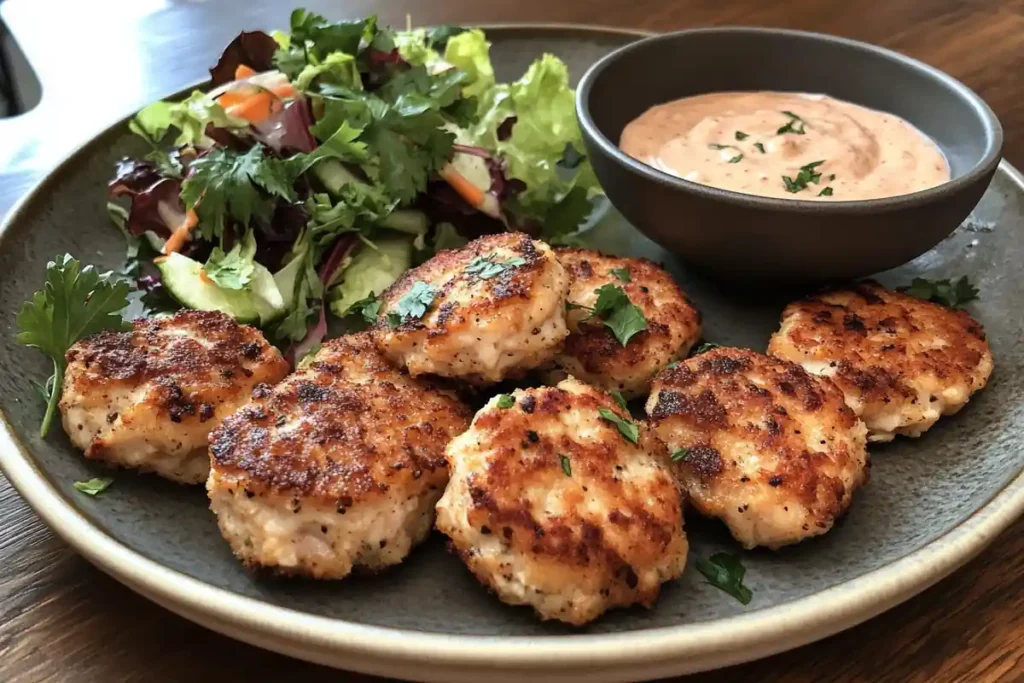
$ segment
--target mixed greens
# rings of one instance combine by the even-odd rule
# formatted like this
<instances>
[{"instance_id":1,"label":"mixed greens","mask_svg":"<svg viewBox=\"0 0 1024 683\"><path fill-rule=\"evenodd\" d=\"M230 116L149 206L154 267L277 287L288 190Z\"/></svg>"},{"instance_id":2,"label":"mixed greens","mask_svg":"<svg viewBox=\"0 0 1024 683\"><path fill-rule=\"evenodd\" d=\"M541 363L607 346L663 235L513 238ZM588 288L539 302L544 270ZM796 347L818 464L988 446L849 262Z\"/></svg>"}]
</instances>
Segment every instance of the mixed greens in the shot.
<instances>
[{"instance_id":1,"label":"mixed greens","mask_svg":"<svg viewBox=\"0 0 1024 683\"><path fill-rule=\"evenodd\" d=\"M195 92L181 102L157 102L140 111L129 126L150 148L143 158L121 160L109 187L111 215L129 240L125 274L137 278L157 311L166 308L169 300L190 308L218 309L259 327L295 358L318 345L327 331L327 313L359 321L376 319L376 296L404 271L441 249L459 247L475 236L518 229L555 244L570 242L589 214L599 186L585 157L566 66L555 55L542 55L513 83L497 83L485 34L481 30L450 26L396 32L378 24L375 17L335 22L299 8L292 13L290 33L244 32L232 41L211 71L212 91ZM509 264L479 263L480 277L491 277Z\"/></svg>"}]
</instances>

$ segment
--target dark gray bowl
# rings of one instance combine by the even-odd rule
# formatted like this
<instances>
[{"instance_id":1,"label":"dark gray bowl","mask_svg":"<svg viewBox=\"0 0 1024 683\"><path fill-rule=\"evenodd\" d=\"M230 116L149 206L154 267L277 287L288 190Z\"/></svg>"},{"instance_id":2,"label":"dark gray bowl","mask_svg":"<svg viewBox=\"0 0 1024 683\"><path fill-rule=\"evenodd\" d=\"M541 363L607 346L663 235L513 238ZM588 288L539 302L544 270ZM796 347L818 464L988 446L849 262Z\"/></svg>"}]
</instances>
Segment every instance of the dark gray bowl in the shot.
<instances>
[{"instance_id":1,"label":"dark gray bowl","mask_svg":"<svg viewBox=\"0 0 1024 683\"><path fill-rule=\"evenodd\" d=\"M883 48L832 36L787 30L726 27L683 31L644 39L616 50L593 65L581 80L577 93L577 110L584 138L595 171L610 200L634 225L693 267L713 275L732 278L804 281L855 278L900 265L927 251L949 235L971 212L988 186L999 161L1003 138L1000 123L988 106L966 86L932 67ZM896 114L915 125L938 144L950 162L952 179L940 186L912 194L876 200L828 202L765 198L711 187L679 179L625 155L617 146L623 126L653 105L705 92L753 90L824 93L836 98Z\"/></svg>"}]
</instances>

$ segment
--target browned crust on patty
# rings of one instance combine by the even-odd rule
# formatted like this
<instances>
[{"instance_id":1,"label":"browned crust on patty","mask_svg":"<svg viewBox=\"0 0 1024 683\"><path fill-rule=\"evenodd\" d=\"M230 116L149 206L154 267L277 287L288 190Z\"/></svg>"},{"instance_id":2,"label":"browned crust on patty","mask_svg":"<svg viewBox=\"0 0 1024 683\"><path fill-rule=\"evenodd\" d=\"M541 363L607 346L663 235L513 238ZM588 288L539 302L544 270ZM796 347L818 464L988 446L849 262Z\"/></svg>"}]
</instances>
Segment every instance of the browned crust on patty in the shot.
<instances>
[{"instance_id":1,"label":"browned crust on patty","mask_svg":"<svg viewBox=\"0 0 1024 683\"><path fill-rule=\"evenodd\" d=\"M982 326L964 310L956 310L884 288L876 282L866 281L847 289L833 290L790 304L782 314L783 321L798 321L786 334L775 333L769 346L769 352L797 362L812 361L828 362L835 372L829 376L842 390L881 410L892 401L917 402L917 392L908 382L916 377L929 376L944 384L964 384L975 391L984 386L989 374L978 371L987 361L990 365L990 352ZM924 348L919 345L942 339L945 346Z\"/></svg>"},{"instance_id":2,"label":"browned crust on patty","mask_svg":"<svg viewBox=\"0 0 1024 683\"><path fill-rule=\"evenodd\" d=\"M277 349L267 343L257 330L237 323L225 314L217 312L186 310L169 317L134 320L130 332L105 331L77 342L67 351L68 374L64 390L83 396L102 394L115 390L152 385L143 402L159 416L165 416L171 423L202 422L222 417L217 407L257 381L275 383L287 374L289 366ZM95 441L86 454L94 457L104 448L102 443ZM118 417L110 414L107 421L112 422Z\"/></svg>"},{"instance_id":3,"label":"browned crust on patty","mask_svg":"<svg viewBox=\"0 0 1024 683\"><path fill-rule=\"evenodd\" d=\"M684 356L700 336L701 315L671 276L651 260L639 258L618 258L590 250L563 248L556 250L556 255L570 276L569 302L585 305L591 304L592 293L603 285L609 284L621 287L634 305L641 309L647 321L647 329L635 334L624 347L600 319L588 319L586 310L569 311L568 315L570 330L562 354L576 359L587 374L595 376L625 374L632 368L639 366L649 367L648 376L678 357ZM624 282L611 270L624 268L629 270L631 282Z\"/></svg>"},{"instance_id":4,"label":"browned crust on patty","mask_svg":"<svg viewBox=\"0 0 1024 683\"><path fill-rule=\"evenodd\" d=\"M469 408L426 382L416 381L386 363L366 333L329 340L308 365L272 389L256 388L252 402L227 419L210 437L211 461L221 481L245 488L247 495L291 496L335 503L342 509L388 491L391 486L414 488L443 486L446 479L444 449L449 439L463 431L469 422Z\"/></svg>"},{"instance_id":5,"label":"browned crust on patty","mask_svg":"<svg viewBox=\"0 0 1024 683\"><path fill-rule=\"evenodd\" d=\"M658 398L648 410L653 430L675 449L687 448L689 452L674 463L681 479L708 486L723 485L765 484L813 509L823 527L844 511L845 486L840 478L828 475L827 469L845 469L857 455L844 443L823 441L811 449L806 442L809 420L845 432L855 429L858 421L837 387L827 379L814 377L796 364L744 349L716 348L660 373L653 386ZM740 474L730 446L737 443L751 443L761 458L761 466L755 475ZM761 386L750 379L752 373L766 378Z\"/></svg>"}]
</instances>

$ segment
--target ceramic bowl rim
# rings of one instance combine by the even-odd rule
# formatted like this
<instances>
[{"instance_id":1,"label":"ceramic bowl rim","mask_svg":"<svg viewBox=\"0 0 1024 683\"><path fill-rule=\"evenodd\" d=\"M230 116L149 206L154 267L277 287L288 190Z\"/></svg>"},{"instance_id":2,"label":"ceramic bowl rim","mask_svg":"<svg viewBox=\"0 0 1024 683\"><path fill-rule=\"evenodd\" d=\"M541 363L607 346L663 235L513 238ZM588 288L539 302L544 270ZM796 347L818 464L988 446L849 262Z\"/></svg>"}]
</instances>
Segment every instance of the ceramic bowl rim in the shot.
<instances>
[{"instance_id":1,"label":"ceramic bowl rim","mask_svg":"<svg viewBox=\"0 0 1024 683\"><path fill-rule=\"evenodd\" d=\"M797 600L724 619L615 633L532 636L493 636L455 635L368 625L293 610L219 588L159 563L119 542L79 511L49 478L0 412L0 469L23 498L53 531L101 570L163 606L211 628L246 640L246 633L260 634L259 646L293 654L299 646L371 659L381 671L394 671L404 665L471 667L560 672L599 667L632 667L638 671L658 665L691 671L735 664L797 647L853 626L892 607L926 589L975 556L1024 512L1024 471L958 525L926 545L882 567ZM131 117L126 117L92 135L39 181L10 211L0 226L0 247L30 208L75 161ZM481 24L482 29L563 30L630 35L646 34L601 25L527 24ZM1024 191L1024 177L1006 161L1003 168Z\"/></svg>"},{"instance_id":2,"label":"ceramic bowl rim","mask_svg":"<svg viewBox=\"0 0 1024 683\"><path fill-rule=\"evenodd\" d=\"M668 187L699 198L710 199L749 209L795 213L813 213L839 215L880 213L930 204L966 190L995 170L1000 161L1004 137L1001 123L986 102L966 85L948 74L921 61L886 48L864 42L823 33L787 29L738 26L718 26L683 30L669 33L651 34L644 38L615 49L593 64L581 78L576 93L576 108L581 130L615 163L647 181ZM915 70L942 83L950 93L969 105L975 115L991 133L982 156L970 169L937 186L908 194L873 199L823 202L810 200L766 197L718 188L686 180L662 171L629 156L601 131L591 115L591 92L596 81L610 65L653 43L669 43L707 35L714 36L780 36L842 46L874 55Z\"/></svg>"}]
</instances>

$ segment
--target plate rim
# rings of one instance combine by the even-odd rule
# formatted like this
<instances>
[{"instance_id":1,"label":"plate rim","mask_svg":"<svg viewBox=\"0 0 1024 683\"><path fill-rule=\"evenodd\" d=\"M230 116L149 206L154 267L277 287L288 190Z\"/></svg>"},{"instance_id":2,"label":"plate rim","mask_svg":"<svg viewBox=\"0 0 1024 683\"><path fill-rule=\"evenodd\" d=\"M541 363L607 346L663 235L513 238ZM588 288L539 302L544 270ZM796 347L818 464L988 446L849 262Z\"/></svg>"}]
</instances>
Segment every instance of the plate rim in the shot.
<instances>
[{"instance_id":1,"label":"plate rim","mask_svg":"<svg viewBox=\"0 0 1024 683\"><path fill-rule=\"evenodd\" d=\"M722 619L617 633L528 636L456 635L369 625L297 611L218 588L150 559L110 536L73 505L39 467L0 410L0 469L14 488L49 527L91 563L135 591L182 616L227 635L287 654L356 670L423 678L433 675L422 663L464 671L523 672L543 670L565 674L575 671L604 669L603 673L637 675L693 672L753 660L807 644L851 627L885 611L930 587L976 556L1024 512L1024 470L962 522L923 547L870 572L796 600ZM68 167L95 144L125 124L131 114L91 134L44 175L11 208L0 226L0 246L28 209ZM571 23L495 23L477 25L485 30L532 31L567 31L635 37L652 35L646 30ZM1004 158L998 166L1024 192L1024 176Z\"/></svg>"}]
</instances>

